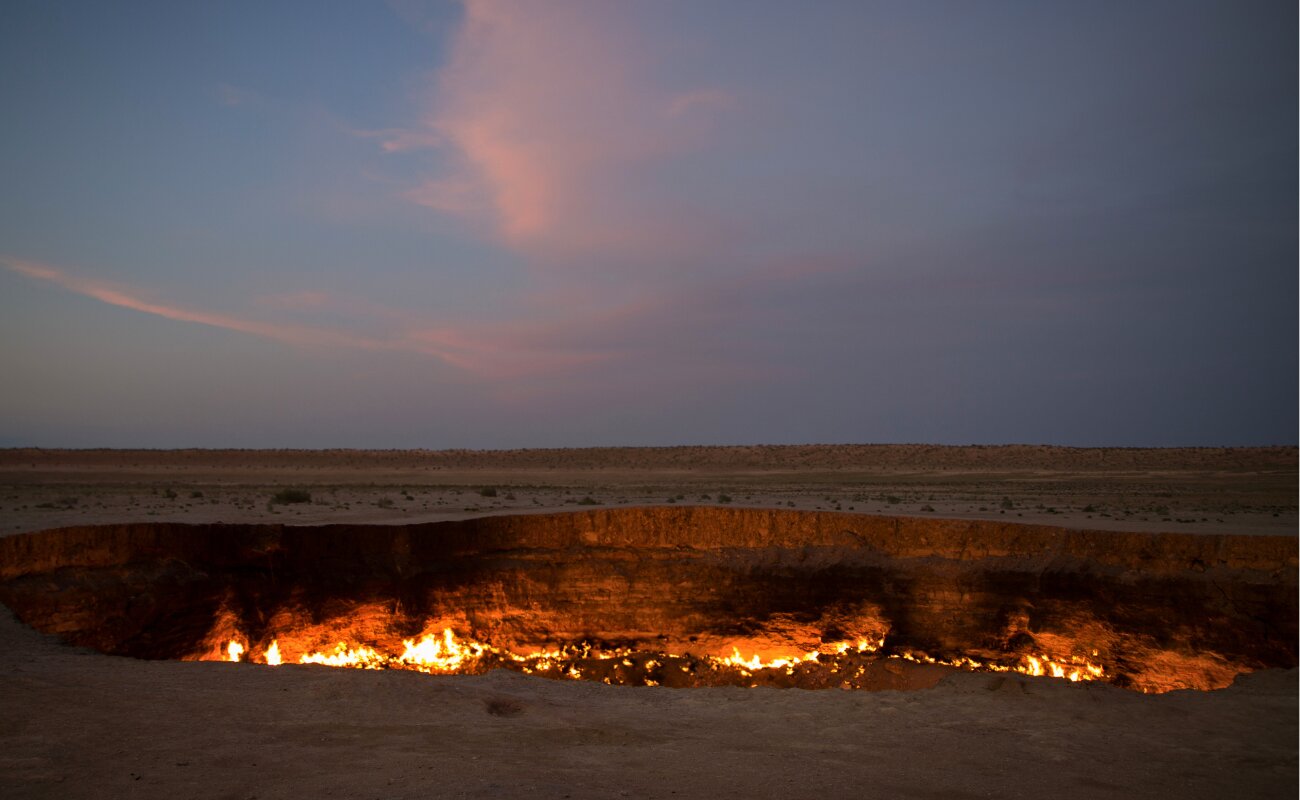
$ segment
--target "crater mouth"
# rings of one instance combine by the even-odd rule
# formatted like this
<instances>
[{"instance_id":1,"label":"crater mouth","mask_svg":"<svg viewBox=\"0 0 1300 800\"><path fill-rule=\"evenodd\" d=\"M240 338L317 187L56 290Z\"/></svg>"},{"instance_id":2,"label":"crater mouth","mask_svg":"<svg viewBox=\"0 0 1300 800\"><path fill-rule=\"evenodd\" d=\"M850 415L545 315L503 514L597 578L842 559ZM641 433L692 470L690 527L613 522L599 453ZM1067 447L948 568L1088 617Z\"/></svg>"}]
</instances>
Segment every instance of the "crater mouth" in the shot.
<instances>
[{"instance_id":1,"label":"crater mouth","mask_svg":"<svg viewBox=\"0 0 1300 800\"><path fill-rule=\"evenodd\" d=\"M1297 665L1297 539L1291 537L1119 533L1000 523L773 510L673 507L494 517L403 526L331 525L324 526L139 524L65 528L0 539L0 599L31 627L106 653L152 659L233 660L471 673L504 667L536 675L630 685L897 689L931 685L953 668L1022 672L1080 681L1097 680L1144 692L1223 688L1242 672Z\"/></svg>"}]
</instances>

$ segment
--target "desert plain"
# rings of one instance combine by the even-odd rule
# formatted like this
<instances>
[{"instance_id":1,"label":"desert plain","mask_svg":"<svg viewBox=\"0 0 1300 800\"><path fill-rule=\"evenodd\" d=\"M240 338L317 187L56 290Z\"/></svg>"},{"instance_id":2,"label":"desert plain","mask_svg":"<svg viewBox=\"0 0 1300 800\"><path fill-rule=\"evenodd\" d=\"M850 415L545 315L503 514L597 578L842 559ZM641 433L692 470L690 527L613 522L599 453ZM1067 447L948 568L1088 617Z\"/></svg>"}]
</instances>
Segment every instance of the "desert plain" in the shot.
<instances>
[{"instance_id":1,"label":"desert plain","mask_svg":"<svg viewBox=\"0 0 1300 800\"><path fill-rule=\"evenodd\" d=\"M450 677L318 667L135 660L74 648L24 626L6 612L0 623L0 707L0 795L7 797L742 797L1293 797L1297 783L1297 671L1273 669L1243 675L1227 689L1146 695L1113 686L1016 675L953 671L931 688L907 691L633 687L553 680L505 672ZM1297 536L1297 448L1180 449L812 445L492 451L0 450L0 533L11 535L72 526L137 523L409 524L488 516L650 506L716 506L1007 522L1103 531L1289 537Z\"/></svg>"}]
</instances>

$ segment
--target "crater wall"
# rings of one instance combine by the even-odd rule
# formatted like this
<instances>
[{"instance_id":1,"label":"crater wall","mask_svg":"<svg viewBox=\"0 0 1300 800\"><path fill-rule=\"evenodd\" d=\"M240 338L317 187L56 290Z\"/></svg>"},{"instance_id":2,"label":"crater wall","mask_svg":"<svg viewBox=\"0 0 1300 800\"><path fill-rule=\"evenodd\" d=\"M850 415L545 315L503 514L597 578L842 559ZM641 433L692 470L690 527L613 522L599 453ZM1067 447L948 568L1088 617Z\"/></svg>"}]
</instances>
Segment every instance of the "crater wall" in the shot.
<instances>
[{"instance_id":1,"label":"crater wall","mask_svg":"<svg viewBox=\"0 0 1300 800\"><path fill-rule=\"evenodd\" d=\"M1297 663L1297 538L1120 533L998 523L773 510L657 507L498 517L405 526L326 526L144 524L66 528L0 539L0 599L28 625L104 652L147 658L200 658L217 652L234 631L256 644L289 638L300 648L352 641L396 648L404 638L441 626L500 648L529 651L586 641L640 651L713 655L739 650L769 658L848 640L878 643L880 654L999 665L1042 654L1101 663L1112 683L1152 691L1226 686L1240 672Z\"/></svg>"}]
</instances>

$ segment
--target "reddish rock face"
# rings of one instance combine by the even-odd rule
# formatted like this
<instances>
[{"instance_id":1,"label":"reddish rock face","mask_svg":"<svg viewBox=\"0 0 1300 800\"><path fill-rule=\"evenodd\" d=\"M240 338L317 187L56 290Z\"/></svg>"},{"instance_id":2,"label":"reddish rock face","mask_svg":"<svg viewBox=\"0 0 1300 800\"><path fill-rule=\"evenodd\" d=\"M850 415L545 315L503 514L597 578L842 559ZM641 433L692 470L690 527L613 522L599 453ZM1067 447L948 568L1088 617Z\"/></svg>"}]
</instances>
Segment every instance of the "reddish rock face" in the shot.
<instances>
[{"instance_id":1,"label":"reddish rock face","mask_svg":"<svg viewBox=\"0 0 1300 800\"><path fill-rule=\"evenodd\" d=\"M821 650L822 660L744 679L776 685L884 687L912 684L935 668L900 665L881 656L1023 668L1035 659L1100 665L1111 683L1148 691L1224 687L1240 672L1297 664L1297 540L1292 537L1248 537L1098 532L996 523L745 509L645 508L480 519L409 526L139 525L68 528L0 539L0 599L28 625L104 652L147 658L220 658L227 642L238 635L257 653L276 640L287 661L346 641L400 654L403 640L444 628L507 652L524 653L583 643L627 656L602 667L606 680L689 685L736 682L701 658L739 653L766 661ZM871 643L846 663L829 657L837 643Z\"/></svg>"}]
</instances>

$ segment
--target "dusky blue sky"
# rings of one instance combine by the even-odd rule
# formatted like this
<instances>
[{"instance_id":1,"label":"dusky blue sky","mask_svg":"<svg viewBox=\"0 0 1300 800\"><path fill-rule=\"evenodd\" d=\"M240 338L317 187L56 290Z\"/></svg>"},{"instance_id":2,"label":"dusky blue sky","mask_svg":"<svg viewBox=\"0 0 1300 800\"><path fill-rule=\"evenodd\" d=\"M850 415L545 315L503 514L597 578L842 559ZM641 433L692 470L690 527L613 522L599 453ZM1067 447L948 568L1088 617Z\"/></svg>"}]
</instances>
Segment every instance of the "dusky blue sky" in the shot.
<instances>
[{"instance_id":1,"label":"dusky blue sky","mask_svg":"<svg viewBox=\"0 0 1300 800\"><path fill-rule=\"evenodd\" d=\"M1296 443L1297 439L1297 11L1294 2L621 2L587 1L111 3L9 0L0 18L0 445L156 447L507 447L821 442L1038 443L1147 446Z\"/></svg>"}]
</instances>

